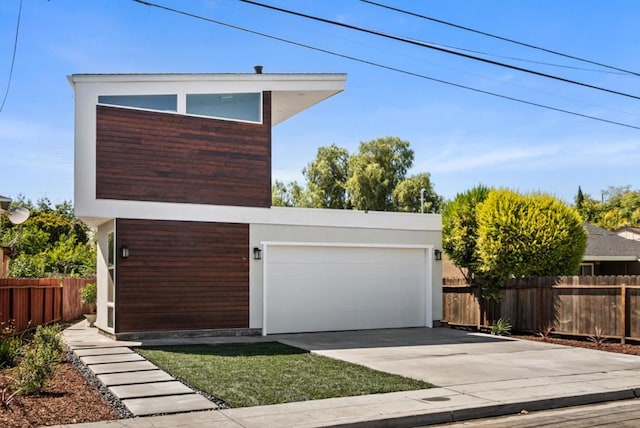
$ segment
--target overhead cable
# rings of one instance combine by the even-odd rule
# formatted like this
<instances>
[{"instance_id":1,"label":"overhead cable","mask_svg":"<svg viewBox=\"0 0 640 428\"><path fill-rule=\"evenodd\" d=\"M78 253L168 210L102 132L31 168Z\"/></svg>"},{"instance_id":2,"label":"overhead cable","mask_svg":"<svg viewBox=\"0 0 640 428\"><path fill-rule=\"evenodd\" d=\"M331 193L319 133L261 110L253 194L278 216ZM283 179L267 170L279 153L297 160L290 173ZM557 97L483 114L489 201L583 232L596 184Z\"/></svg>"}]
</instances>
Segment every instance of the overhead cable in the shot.
<instances>
[{"instance_id":1,"label":"overhead cable","mask_svg":"<svg viewBox=\"0 0 640 428\"><path fill-rule=\"evenodd\" d=\"M438 51L494 65L539 76L605 92L631 98L640 100L640 96L625 93L565 78L496 61L464 53L449 49L429 43L364 28L307 14L286 9L266 4L251 0L237 0L241 2L288 14L345 28L373 35Z\"/></svg>"},{"instance_id":2,"label":"overhead cable","mask_svg":"<svg viewBox=\"0 0 640 428\"><path fill-rule=\"evenodd\" d=\"M2 102L0 105L0 112L2 112L6 102L9 92L12 80L16 54L17 48L19 31L21 14L23 0L20 0L15 35L12 56L8 78L7 85L3 98Z\"/></svg>"},{"instance_id":3,"label":"overhead cable","mask_svg":"<svg viewBox=\"0 0 640 428\"><path fill-rule=\"evenodd\" d=\"M636 126L629 124L601 118L529 101L455 83L413 72L370 61L328 50L308 45L290 40L227 23L210 18L146 1L142 0L131 0L134 2L200 20L245 32L292 45L308 49L357 62L392 71L460 88L520 103L550 110L619 126L640 130L640 126Z\"/></svg>"},{"instance_id":4,"label":"overhead cable","mask_svg":"<svg viewBox=\"0 0 640 428\"><path fill-rule=\"evenodd\" d=\"M376 6L401 13L449 26L479 34L511 43L542 51L567 58L587 63L633 75L640 76L640 73L609 65L579 57L553 50L518 41L516 40L474 29L457 24L434 18L409 11L397 8L369 0L359 0L361 1Z\"/></svg>"}]
</instances>

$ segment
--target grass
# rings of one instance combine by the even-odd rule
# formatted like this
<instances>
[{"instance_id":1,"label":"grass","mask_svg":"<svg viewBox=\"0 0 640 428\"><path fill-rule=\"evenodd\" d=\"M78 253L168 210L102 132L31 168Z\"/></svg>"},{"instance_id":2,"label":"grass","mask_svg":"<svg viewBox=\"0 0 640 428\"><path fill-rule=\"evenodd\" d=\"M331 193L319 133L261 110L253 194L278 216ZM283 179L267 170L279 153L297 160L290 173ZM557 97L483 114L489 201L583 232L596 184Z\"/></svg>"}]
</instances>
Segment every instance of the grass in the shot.
<instances>
[{"instance_id":1,"label":"grass","mask_svg":"<svg viewBox=\"0 0 640 428\"><path fill-rule=\"evenodd\" d=\"M377 371L358 365L325 357L278 343L270 343L181 346L150 347L136 349L139 353L166 371L185 380L194 386L216 397L224 400L232 407L243 407L309 400L431 388L429 383Z\"/></svg>"}]
</instances>

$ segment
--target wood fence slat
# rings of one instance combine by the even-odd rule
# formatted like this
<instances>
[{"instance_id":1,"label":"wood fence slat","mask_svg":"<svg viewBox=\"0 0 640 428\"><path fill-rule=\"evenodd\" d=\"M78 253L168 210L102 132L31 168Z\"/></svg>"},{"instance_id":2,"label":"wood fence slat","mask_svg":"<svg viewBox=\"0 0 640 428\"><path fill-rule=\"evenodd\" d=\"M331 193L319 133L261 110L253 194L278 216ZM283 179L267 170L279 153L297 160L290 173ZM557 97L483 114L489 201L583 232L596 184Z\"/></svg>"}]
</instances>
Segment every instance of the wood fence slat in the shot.
<instances>
[{"instance_id":1,"label":"wood fence slat","mask_svg":"<svg viewBox=\"0 0 640 428\"><path fill-rule=\"evenodd\" d=\"M70 321L81 317L83 312L88 312L88 308L82 306L79 290L90 282L95 282L95 279L68 278L30 278L26 279L18 278L0 278L0 323L6 323L10 320L14 319L16 331L20 332L38 325L61 321Z\"/></svg>"},{"instance_id":2,"label":"wood fence slat","mask_svg":"<svg viewBox=\"0 0 640 428\"><path fill-rule=\"evenodd\" d=\"M548 277L516 279L509 280L503 288L501 303L486 302L478 298L478 286L460 285L458 280L452 282L457 285L450 288L448 279L443 279L443 321L452 325L476 325L478 329L490 327L492 322L502 317L508 317L515 331L535 331L553 326L556 333L586 337L594 334L598 328L604 336L620 339L623 344L627 339L640 338L640 276L626 276ZM456 297L456 310L449 310L450 296L453 292ZM475 320L469 318L470 314L474 316Z\"/></svg>"}]
</instances>

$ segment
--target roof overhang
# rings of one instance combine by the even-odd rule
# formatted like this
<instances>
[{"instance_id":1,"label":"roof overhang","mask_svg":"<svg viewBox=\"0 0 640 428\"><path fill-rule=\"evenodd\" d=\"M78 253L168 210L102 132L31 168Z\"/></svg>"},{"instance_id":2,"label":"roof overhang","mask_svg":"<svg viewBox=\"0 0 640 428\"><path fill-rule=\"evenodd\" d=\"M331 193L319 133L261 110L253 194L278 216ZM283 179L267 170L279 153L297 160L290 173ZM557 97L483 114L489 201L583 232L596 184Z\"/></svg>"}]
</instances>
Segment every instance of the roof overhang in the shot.
<instances>
[{"instance_id":1,"label":"roof overhang","mask_svg":"<svg viewBox=\"0 0 640 428\"><path fill-rule=\"evenodd\" d=\"M237 93L271 91L272 95L272 126L281 122L344 90L347 75L343 73L268 73L264 74L244 73L216 74L212 73L198 74L75 74L67 77L76 92L81 87L94 86L93 91L104 95L135 94L200 93Z\"/></svg>"},{"instance_id":2,"label":"roof overhang","mask_svg":"<svg viewBox=\"0 0 640 428\"><path fill-rule=\"evenodd\" d=\"M3 196L0 195L0 212L3 211L7 211L9 210L12 199L7 197Z\"/></svg>"},{"instance_id":3,"label":"roof overhang","mask_svg":"<svg viewBox=\"0 0 640 428\"><path fill-rule=\"evenodd\" d=\"M637 256L606 256L585 255L583 258L583 262L612 261L626 261L635 262L640 260Z\"/></svg>"}]
</instances>

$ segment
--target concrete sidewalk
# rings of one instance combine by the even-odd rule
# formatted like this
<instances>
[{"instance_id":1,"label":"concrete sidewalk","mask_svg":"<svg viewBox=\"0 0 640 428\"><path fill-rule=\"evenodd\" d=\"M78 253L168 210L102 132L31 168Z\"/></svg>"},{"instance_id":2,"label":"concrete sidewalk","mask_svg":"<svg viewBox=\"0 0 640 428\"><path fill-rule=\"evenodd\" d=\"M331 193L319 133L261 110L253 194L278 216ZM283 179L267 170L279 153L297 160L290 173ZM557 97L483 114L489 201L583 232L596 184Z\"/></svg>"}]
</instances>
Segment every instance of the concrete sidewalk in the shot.
<instances>
[{"instance_id":1,"label":"concrete sidewalk","mask_svg":"<svg viewBox=\"0 0 640 428\"><path fill-rule=\"evenodd\" d=\"M397 426L419 426L517 413L523 410L530 411L640 397L640 357L520 340L509 339L448 329L406 329L279 335L266 337L168 339L140 342L114 342L82 324L65 331L65 341L74 349L129 347L155 344L222 343L245 341L279 341L328 356L361 364L380 370L426 380L440 386L433 389L320 400L236 409L201 411L163 416L152 416L73 426L114 427L203 427L242 427ZM154 408L153 412L161 413L161 408Z\"/></svg>"}]
</instances>

